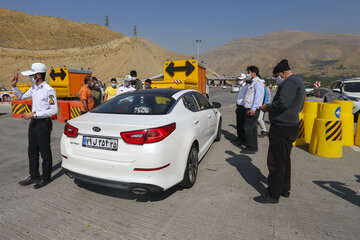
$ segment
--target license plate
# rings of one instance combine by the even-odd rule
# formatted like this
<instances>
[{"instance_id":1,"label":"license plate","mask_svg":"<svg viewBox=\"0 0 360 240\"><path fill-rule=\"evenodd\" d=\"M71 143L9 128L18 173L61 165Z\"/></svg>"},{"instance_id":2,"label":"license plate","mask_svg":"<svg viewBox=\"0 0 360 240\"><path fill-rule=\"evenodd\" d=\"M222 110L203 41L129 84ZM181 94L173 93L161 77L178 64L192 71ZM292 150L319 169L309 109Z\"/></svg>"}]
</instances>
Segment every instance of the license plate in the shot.
<instances>
[{"instance_id":1,"label":"license plate","mask_svg":"<svg viewBox=\"0 0 360 240\"><path fill-rule=\"evenodd\" d=\"M118 147L118 139L104 138L95 137L83 136L82 146L85 147L100 149L108 150L117 151Z\"/></svg>"}]
</instances>

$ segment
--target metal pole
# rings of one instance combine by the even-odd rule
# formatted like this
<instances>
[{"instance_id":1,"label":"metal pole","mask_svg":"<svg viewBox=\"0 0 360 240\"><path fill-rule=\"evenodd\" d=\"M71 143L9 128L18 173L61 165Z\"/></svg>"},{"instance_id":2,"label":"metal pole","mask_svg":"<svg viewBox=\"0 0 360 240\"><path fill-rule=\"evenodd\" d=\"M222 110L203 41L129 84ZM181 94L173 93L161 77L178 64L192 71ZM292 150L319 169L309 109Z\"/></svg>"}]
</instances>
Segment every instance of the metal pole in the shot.
<instances>
[{"instance_id":1,"label":"metal pole","mask_svg":"<svg viewBox=\"0 0 360 240\"><path fill-rule=\"evenodd\" d=\"M199 53L200 43L203 41L201 40L196 40L196 42L198 45L198 49L197 58L198 63L199 61Z\"/></svg>"}]
</instances>

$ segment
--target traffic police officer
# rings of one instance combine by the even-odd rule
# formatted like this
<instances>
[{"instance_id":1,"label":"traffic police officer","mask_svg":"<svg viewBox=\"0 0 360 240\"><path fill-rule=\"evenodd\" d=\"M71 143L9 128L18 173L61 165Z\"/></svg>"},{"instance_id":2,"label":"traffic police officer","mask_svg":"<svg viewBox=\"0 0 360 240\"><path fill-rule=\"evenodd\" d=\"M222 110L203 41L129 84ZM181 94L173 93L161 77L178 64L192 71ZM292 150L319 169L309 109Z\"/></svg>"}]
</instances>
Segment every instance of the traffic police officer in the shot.
<instances>
[{"instance_id":1,"label":"traffic police officer","mask_svg":"<svg viewBox=\"0 0 360 240\"><path fill-rule=\"evenodd\" d=\"M37 189L46 185L51 181L52 161L52 155L50 143L50 139L52 128L51 116L57 114L58 108L56 94L55 90L45 82L46 66L41 63L33 63L30 70L22 72L22 75L29 77L33 84L29 90L24 93L23 94L17 86L18 79L15 76L11 81L12 88L15 95L21 100L32 97L32 111L23 115L23 119L30 120L28 135L28 146L29 168L30 176L25 180L19 182L20 185L24 186L36 183L33 188ZM42 167L42 177L40 180L39 167L39 151L43 160Z\"/></svg>"}]
</instances>

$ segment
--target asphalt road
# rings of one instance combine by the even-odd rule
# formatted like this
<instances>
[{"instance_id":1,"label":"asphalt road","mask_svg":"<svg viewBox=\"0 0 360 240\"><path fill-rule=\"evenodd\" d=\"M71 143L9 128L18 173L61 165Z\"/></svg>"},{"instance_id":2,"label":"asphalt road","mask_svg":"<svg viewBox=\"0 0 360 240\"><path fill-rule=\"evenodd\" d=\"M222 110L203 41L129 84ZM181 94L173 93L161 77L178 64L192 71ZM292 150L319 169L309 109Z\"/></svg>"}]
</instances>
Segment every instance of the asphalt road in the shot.
<instances>
[{"instance_id":1,"label":"asphalt road","mask_svg":"<svg viewBox=\"0 0 360 240\"><path fill-rule=\"evenodd\" d=\"M163 193L138 196L129 192L82 183L69 178L61 169L59 140L63 129L63 124L55 120L52 136L52 146L54 159L53 180L48 186L36 191L32 186L22 187L16 183L28 176L27 143L27 134L28 122L22 119L13 119L9 113L9 106L0 104L0 153L0 239L183 239L360 239L360 165L358 148L344 147L343 158L337 159L329 159L315 156L307 152L308 145L294 148L292 154L292 191L289 199L281 199L278 205L262 205L254 202L252 198L265 191L267 174L266 161L268 138L259 139L259 152L254 155L242 155L238 146L233 144L228 140L235 136L235 112L234 102L237 94L231 94L229 89L211 89L211 100L222 102L223 126L221 142L215 142L200 164L197 182L192 189L183 189L175 187Z\"/></svg>"}]
</instances>

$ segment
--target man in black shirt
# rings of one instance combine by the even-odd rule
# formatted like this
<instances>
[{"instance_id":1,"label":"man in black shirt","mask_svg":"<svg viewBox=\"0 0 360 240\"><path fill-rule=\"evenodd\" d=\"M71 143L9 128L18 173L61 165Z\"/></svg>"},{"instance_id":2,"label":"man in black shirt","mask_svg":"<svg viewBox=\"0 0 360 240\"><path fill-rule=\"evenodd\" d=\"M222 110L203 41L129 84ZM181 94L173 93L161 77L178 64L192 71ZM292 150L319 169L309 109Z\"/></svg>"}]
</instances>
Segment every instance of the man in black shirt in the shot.
<instances>
[{"instance_id":1,"label":"man in black shirt","mask_svg":"<svg viewBox=\"0 0 360 240\"><path fill-rule=\"evenodd\" d=\"M288 61L284 59L279 63L276 66L273 71L274 76L280 80L284 80L278 89L272 103L261 106L260 109L265 112L269 111L269 119L271 123L269 135L269 145L267 161L267 165L269 170L268 181L268 188L265 194L254 198L254 200L260 203L278 203L280 196L288 198L290 194L291 164L291 157L292 144L296 139L298 134L299 112L301 112L305 98L305 89L301 77L292 73L289 66Z\"/></svg>"}]
</instances>

